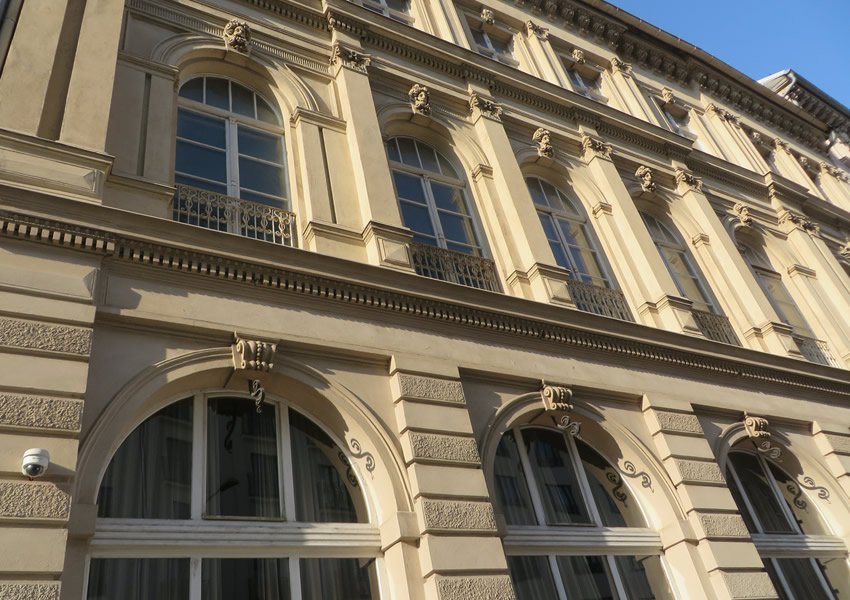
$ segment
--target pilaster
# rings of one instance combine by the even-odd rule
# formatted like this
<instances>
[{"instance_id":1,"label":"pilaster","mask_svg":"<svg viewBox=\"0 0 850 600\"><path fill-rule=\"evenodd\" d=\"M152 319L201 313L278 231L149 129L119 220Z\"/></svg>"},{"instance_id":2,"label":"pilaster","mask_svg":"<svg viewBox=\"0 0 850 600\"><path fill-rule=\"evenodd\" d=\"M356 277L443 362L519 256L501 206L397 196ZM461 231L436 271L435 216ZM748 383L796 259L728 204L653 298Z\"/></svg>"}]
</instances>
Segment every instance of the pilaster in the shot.
<instances>
[{"instance_id":1,"label":"pilaster","mask_svg":"<svg viewBox=\"0 0 850 600\"><path fill-rule=\"evenodd\" d=\"M825 162L823 162L818 165L819 170L818 181L822 190L829 201L845 210L850 211L850 187L846 178L840 169Z\"/></svg>"},{"instance_id":2,"label":"pilaster","mask_svg":"<svg viewBox=\"0 0 850 600\"><path fill-rule=\"evenodd\" d=\"M610 63L610 79L614 94L625 111L630 113L651 123L654 122L653 112L649 106L648 101L638 87L632 75L632 65L614 57Z\"/></svg>"},{"instance_id":3,"label":"pilaster","mask_svg":"<svg viewBox=\"0 0 850 600\"><path fill-rule=\"evenodd\" d=\"M774 162L779 170L781 175L802 186L820 197L820 193L816 191L816 187L797 159L792 153L787 143L777 138L774 141L774 150L773 154Z\"/></svg>"},{"instance_id":4,"label":"pilaster","mask_svg":"<svg viewBox=\"0 0 850 600\"><path fill-rule=\"evenodd\" d=\"M681 555L676 567L696 570L685 578L693 584L688 587L687 598L715 598L725 600L749 598L772 599L778 598L733 498L726 485L724 476L707 441L699 419L688 404L662 397L653 398L645 397L643 407L645 420L657 452L674 484L687 519L678 528L668 527L662 533L662 542L670 561Z\"/></svg>"},{"instance_id":5,"label":"pilaster","mask_svg":"<svg viewBox=\"0 0 850 600\"><path fill-rule=\"evenodd\" d=\"M419 546L419 562L425 582L424 598L428 600L464 600L474 598L493 598L511 600L515 598L501 541L496 535L496 522L493 507L490 502L463 390L455 368L443 368L426 375L420 371L428 365L407 364L396 358L391 365L391 391L395 406L396 421L413 493Z\"/></svg>"},{"instance_id":6,"label":"pilaster","mask_svg":"<svg viewBox=\"0 0 850 600\"><path fill-rule=\"evenodd\" d=\"M831 423L815 422L812 426L813 438L818 448L824 454L826 465L849 497L850 495L850 427Z\"/></svg>"},{"instance_id":7,"label":"pilaster","mask_svg":"<svg viewBox=\"0 0 850 600\"><path fill-rule=\"evenodd\" d=\"M548 38L549 30L545 27L533 21L527 21L525 28L528 49L537 71L538 77L556 85L564 86L563 76L558 73L563 69L557 56L552 48Z\"/></svg>"}]
</instances>

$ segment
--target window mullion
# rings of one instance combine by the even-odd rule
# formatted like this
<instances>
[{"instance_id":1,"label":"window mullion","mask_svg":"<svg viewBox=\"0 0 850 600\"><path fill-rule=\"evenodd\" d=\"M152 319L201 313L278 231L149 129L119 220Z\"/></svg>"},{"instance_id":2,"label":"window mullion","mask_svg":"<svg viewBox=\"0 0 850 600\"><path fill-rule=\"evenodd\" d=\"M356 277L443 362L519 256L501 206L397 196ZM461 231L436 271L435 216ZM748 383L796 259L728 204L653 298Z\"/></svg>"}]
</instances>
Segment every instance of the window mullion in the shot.
<instances>
[{"instance_id":1,"label":"window mullion","mask_svg":"<svg viewBox=\"0 0 850 600\"><path fill-rule=\"evenodd\" d=\"M546 521L545 512L540 494L534 478L529 457L528 457L521 431L518 427L514 429L520 461L524 472L532 503L533 508L539 525L545 525Z\"/></svg>"},{"instance_id":2,"label":"window mullion","mask_svg":"<svg viewBox=\"0 0 850 600\"><path fill-rule=\"evenodd\" d=\"M302 588L301 583L299 558L290 556L288 560L290 580L290 596L291 600L302 600Z\"/></svg>"},{"instance_id":3,"label":"window mullion","mask_svg":"<svg viewBox=\"0 0 850 600\"><path fill-rule=\"evenodd\" d=\"M761 467L766 475L769 484L786 519L790 523L792 527L798 534L802 534L801 528L780 489L778 483L772 473L766 460L763 456L757 456Z\"/></svg>"},{"instance_id":4,"label":"window mullion","mask_svg":"<svg viewBox=\"0 0 850 600\"><path fill-rule=\"evenodd\" d=\"M282 491L283 509L281 513L286 521L292 522L296 521L296 503L294 485L294 475L289 422L289 409L284 405L278 405L279 421L279 432L278 436L279 452L281 458L279 470L282 466L282 473L279 478Z\"/></svg>"},{"instance_id":5,"label":"window mullion","mask_svg":"<svg viewBox=\"0 0 850 600\"><path fill-rule=\"evenodd\" d=\"M189 599L190 600L202 600L202 558L197 556L190 557Z\"/></svg>"},{"instance_id":6,"label":"window mullion","mask_svg":"<svg viewBox=\"0 0 850 600\"><path fill-rule=\"evenodd\" d=\"M570 251L570 246L565 237L561 228L559 219L561 218L553 213L552 218L554 228L557 236L560 241L570 267L574 279L580 280L578 268Z\"/></svg>"},{"instance_id":7,"label":"window mullion","mask_svg":"<svg viewBox=\"0 0 850 600\"><path fill-rule=\"evenodd\" d=\"M795 596L791 592L784 573L779 563L773 557L768 559L763 559L763 561L772 563L774 572L781 582L779 582L783 589L783 591L789 600L797 600Z\"/></svg>"},{"instance_id":8,"label":"window mullion","mask_svg":"<svg viewBox=\"0 0 850 600\"><path fill-rule=\"evenodd\" d=\"M548 559L553 581L557 591L560 600L570 600L567 595L557 563L556 557L552 555L545 557Z\"/></svg>"},{"instance_id":9,"label":"window mullion","mask_svg":"<svg viewBox=\"0 0 850 600\"><path fill-rule=\"evenodd\" d=\"M759 533L763 533L764 529L752 504L749 499L746 491L743 486L734 466L727 458L728 466L728 472L731 473L735 481L737 488L752 521Z\"/></svg>"},{"instance_id":10,"label":"window mullion","mask_svg":"<svg viewBox=\"0 0 850 600\"><path fill-rule=\"evenodd\" d=\"M231 117L228 121L228 128L227 126L228 136L227 142L228 148L228 181L229 195L238 198L239 194L238 152L237 129L238 125L235 119Z\"/></svg>"},{"instance_id":11,"label":"window mullion","mask_svg":"<svg viewBox=\"0 0 850 600\"><path fill-rule=\"evenodd\" d=\"M596 526L603 526L601 516L595 503L589 481L578 451L575 440L572 436L562 432L564 438L570 451L570 455L579 485L582 498L588 510L593 521Z\"/></svg>"},{"instance_id":12,"label":"window mullion","mask_svg":"<svg viewBox=\"0 0 850 600\"><path fill-rule=\"evenodd\" d=\"M422 179L422 183L425 193L429 212L437 239L439 245L444 248L447 248L446 238L439 219L439 215L428 178L423 176Z\"/></svg>"},{"instance_id":13,"label":"window mullion","mask_svg":"<svg viewBox=\"0 0 850 600\"><path fill-rule=\"evenodd\" d=\"M629 600L626 590L614 557L609 555L604 557L607 562L614 586L616 589L617 598L620 600Z\"/></svg>"},{"instance_id":14,"label":"window mullion","mask_svg":"<svg viewBox=\"0 0 850 600\"><path fill-rule=\"evenodd\" d=\"M206 474L204 469L206 444L205 425L205 400L203 394L199 392L194 394L193 401L193 420L191 482L191 502L190 517L194 520L201 520L205 507L205 499Z\"/></svg>"}]
</instances>

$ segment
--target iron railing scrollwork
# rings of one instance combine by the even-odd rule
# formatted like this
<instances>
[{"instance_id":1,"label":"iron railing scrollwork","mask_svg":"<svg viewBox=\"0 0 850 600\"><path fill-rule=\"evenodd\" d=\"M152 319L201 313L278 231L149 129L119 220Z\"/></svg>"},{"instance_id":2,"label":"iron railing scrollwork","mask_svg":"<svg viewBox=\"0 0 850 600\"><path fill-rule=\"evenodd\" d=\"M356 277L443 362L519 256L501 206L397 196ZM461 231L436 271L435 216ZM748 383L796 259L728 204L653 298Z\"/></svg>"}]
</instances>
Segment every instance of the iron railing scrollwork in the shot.
<instances>
[{"instance_id":1,"label":"iron railing scrollwork","mask_svg":"<svg viewBox=\"0 0 850 600\"><path fill-rule=\"evenodd\" d=\"M494 261L487 258L414 242L410 244L410 253L416 273L431 278L495 292L501 292Z\"/></svg>"},{"instance_id":2,"label":"iron railing scrollwork","mask_svg":"<svg viewBox=\"0 0 850 600\"><path fill-rule=\"evenodd\" d=\"M724 315L714 313L695 309L690 309L700 330L706 338L716 341L732 345L741 346L740 342L732 327L728 318Z\"/></svg>"},{"instance_id":3,"label":"iron railing scrollwork","mask_svg":"<svg viewBox=\"0 0 850 600\"><path fill-rule=\"evenodd\" d=\"M839 363L832 354L825 341L798 335L793 336L801 352L805 358L811 362L828 366L836 367L840 367Z\"/></svg>"},{"instance_id":4,"label":"iron railing scrollwork","mask_svg":"<svg viewBox=\"0 0 850 600\"><path fill-rule=\"evenodd\" d=\"M567 283L571 298L579 310L626 321L635 322L628 307L624 294L619 290L607 288L576 280L569 279Z\"/></svg>"},{"instance_id":5,"label":"iron railing scrollwork","mask_svg":"<svg viewBox=\"0 0 850 600\"><path fill-rule=\"evenodd\" d=\"M172 202L172 220L265 241L280 245L293 246L295 218L294 213L278 208L252 202L189 186L178 184Z\"/></svg>"}]
</instances>

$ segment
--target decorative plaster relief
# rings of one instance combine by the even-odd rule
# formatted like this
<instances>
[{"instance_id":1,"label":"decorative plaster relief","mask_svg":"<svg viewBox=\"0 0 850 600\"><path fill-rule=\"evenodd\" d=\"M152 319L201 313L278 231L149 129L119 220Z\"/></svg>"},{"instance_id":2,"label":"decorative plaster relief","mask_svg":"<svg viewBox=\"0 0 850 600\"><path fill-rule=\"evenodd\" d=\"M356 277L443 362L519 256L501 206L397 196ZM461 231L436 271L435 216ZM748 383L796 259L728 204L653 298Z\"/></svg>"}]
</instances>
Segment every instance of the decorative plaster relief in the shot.
<instances>
[{"instance_id":1,"label":"decorative plaster relief","mask_svg":"<svg viewBox=\"0 0 850 600\"><path fill-rule=\"evenodd\" d=\"M780 225L786 225L790 223L792 228L796 227L799 228L813 236L819 234L820 230L820 226L807 218L799 215L797 215L786 209L780 209L778 216Z\"/></svg>"},{"instance_id":2,"label":"decorative plaster relief","mask_svg":"<svg viewBox=\"0 0 850 600\"><path fill-rule=\"evenodd\" d=\"M691 173L677 167L675 174L675 181L677 186L686 185L691 191L701 192L703 183L701 179L695 176Z\"/></svg>"},{"instance_id":3,"label":"decorative plaster relief","mask_svg":"<svg viewBox=\"0 0 850 600\"><path fill-rule=\"evenodd\" d=\"M676 459L675 462L676 467L681 476L683 481L705 483L724 483L725 479L718 465L714 462L710 462Z\"/></svg>"},{"instance_id":4,"label":"decorative plaster relief","mask_svg":"<svg viewBox=\"0 0 850 600\"><path fill-rule=\"evenodd\" d=\"M241 53L248 54L250 50L252 35L250 28L247 23L236 19L231 19L225 26L223 32L223 38L228 49L237 51Z\"/></svg>"},{"instance_id":5,"label":"decorative plaster relief","mask_svg":"<svg viewBox=\"0 0 850 600\"><path fill-rule=\"evenodd\" d=\"M573 393L571 389L566 387L546 385L545 382L540 391L544 410L549 411L572 411L573 405L570 403Z\"/></svg>"},{"instance_id":6,"label":"decorative plaster relief","mask_svg":"<svg viewBox=\"0 0 850 600\"><path fill-rule=\"evenodd\" d=\"M699 519L700 524L707 538L749 538L750 534L742 517L737 514L700 514Z\"/></svg>"},{"instance_id":7,"label":"decorative plaster relief","mask_svg":"<svg viewBox=\"0 0 850 600\"><path fill-rule=\"evenodd\" d=\"M494 101L484 97L476 93L470 94L469 105L474 115L476 112L482 116L501 122L501 116L503 109Z\"/></svg>"},{"instance_id":8,"label":"decorative plaster relief","mask_svg":"<svg viewBox=\"0 0 850 600\"><path fill-rule=\"evenodd\" d=\"M653 174L652 169L643 165L636 170L635 175L641 180L641 187L644 192L653 193L656 189L656 184L653 180Z\"/></svg>"},{"instance_id":9,"label":"decorative plaster relief","mask_svg":"<svg viewBox=\"0 0 850 600\"><path fill-rule=\"evenodd\" d=\"M664 87L661 91L661 96L665 103L672 104L676 102L676 99L672 89L668 88L669 87Z\"/></svg>"},{"instance_id":10,"label":"decorative plaster relief","mask_svg":"<svg viewBox=\"0 0 850 600\"><path fill-rule=\"evenodd\" d=\"M517 600L510 579L509 575L499 575L497 576L448 577L439 576L436 582L439 600Z\"/></svg>"},{"instance_id":11,"label":"decorative plaster relief","mask_svg":"<svg viewBox=\"0 0 850 600\"><path fill-rule=\"evenodd\" d=\"M529 20L526 24L528 35L534 35L544 41L548 39L549 29L540 26Z\"/></svg>"},{"instance_id":12,"label":"decorative plaster relief","mask_svg":"<svg viewBox=\"0 0 850 600\"><path fill-rule=\"evenodd\" d=\"M745 204L741 202L738 202L734 205L733 210L737 216L738 220L742 225L752 227L754 223L753 218L749 214L749 207Z\"/></svg>"},{"instance_id":13,"label":"decorative plaster relief","mask_svg":"<svg viewBox=\"0 0 850 600\"><path fill-rule=\"evenodd\" d=\"M611 144L603 142L602 140L583 134L582 139L582 147L585 155L585 159L595 156L603 158L610 158L613 148Z\"/></svg>"},{"instance_id":14,"label":"decorative plaster relief","mask_svg":"<svg viewBox=\"0 0 850 600\"><path fill-rule=\"evenodd\" d=\"M333 47L330 62L331 65L341 64L342 66L364 74L366 74L367 69L371 62L371 56L343 46L336 42Z\"/></svg>"},{"instance_id":15,"label":"decorative plaster relief","mask_svg":"<svg viewBox=\"0 0 850 600\"><path fill-rule=\"evenodd\" d=\"M630 75L632 71L632 64L622 61L618 57L613 57L610 62L612 72L616 73L620 73L626 75Z\"/></svg>"},{"instance_id":16,"label":"decorative plaster relief","mask_svg":"<svg viewBox=\"0 0 850 600\"><path fill-rule=\"evenodd\" d=\"M2 392L0 396L0 426L7 426L49 429L79 433L83 408L83 400L63 399L14 394Z\"/></svg>"},{"instance_id":17,"label":"decorative plaster relief","mask_svg":"<svg viewBox=\"0 0 850 600\"><path fill-rule=\"evenodd\" d=\"M744 423L746 431L749 437L754 438L770 438L771 435L767 428L769 424L767 419L760 417L747 415L745 412L745 418Z\"/></svg>"},{"instance_id":18,"label":"decorative plaster relief","mask_svg":"<svg viewBox=\"0 0 850 600\"><path fill-rule=\"evenodd\" d=\"M496 523L492 505L488 502L453 501L445 500L423 500L421 505L426 529L472 530L496 531Z\"/></svg>"},{"instance_id":19,"label":"decorative plaster relief","mask_svg":"<svg viewBox=\"0 0 850 600\"><path fill-rule=\"evenodd\" d=\"M0 598L7 600L58 600L60 588L59 583L0 583Z\"/></svg>"},{"instance_id":20,"label":"decorative plaster relief","mask_svg":"<svg viewBox=\"0 0 850 600\"><path fill-rule=\"evenodd\" d=\"M22 348L70 353L85 356L89 355L91 349L92 329L86 328L58 325L8 318L0 318L0 345Z\"/></svg>"},{"instance_id":21,"label":"decorative plaster relief","mask_svg":"<svg viewBox=\"0 0 850 600\"><path fill-rule=\"evenodd\" d=\"M585 64L586 60L584 52L580 48L575 48L572 53L572 57L576 64Z\"/></svg>"},{"instance_id":22,"label":"decorative plaster relief","mask_svg":"<svg viewBox=\"0 0 850 600\"><path fill-rule=\"evenodd\" d=\"M703 430L696 415L670 412L655 411L655 414L662 431L673 433L704 434Z\"/></svg>"},{"instance_id":23,"label":"decorative plaster relief","mask_svg":"<svg viewBox=\"0 0 850 600\"><path fill-rule=\"evenodd\" d=\"M850 455L850 437L846 436L831 434L825 434L826 439L833 449L835 453Z\"/></svg>"},{"instance_id":24,"label":"decorative plaster relief","mask_svg":"<svg viewBox=\"0 0 850 600\"><path fill-rule=\"evenodd\" d=\"M401 373L398 377L401 397L405 399L417 399L463 405L465 401L462 385L459 381L455 381L410 375Z\"/></svg>"},{"instance_id":25,"label":"decorative plaster relief","mask_svg":"<svg viewBox=\"0 0 850 600\"><path fill-rule=\"evenodd\" d=\"M493 10L485 8L483 8L480 17L482 22L488 25L495 25L495 14Z\"/></svg>"},{"instance_id":26,"label":"decorative plaster relief","mask_svg":"<svg viewBox=\"0 0 850 600\"><path fill-rule=\"evenodd\" d=\"M68 518L70 505L70 495L65 491L60 489L51 483L17 482L10 482L0 482L0 517L4 518L25 519L59 519L64 520Z\"/></svg>"},{"instance_id":27,"label":"decorative plaster relief","mask_svg":"<svg viewBox=\"0 0 850 600\"><path fill-rule=\"evenodd\" d=\"M438 460L480 465L480 458L477 446L473 438L414 432L409 432L409 438L414 459Z\"/></svg>"},{"instance_id":28,"label":"decorative plaster relief","mask_svg":"<svg viewBox=\"0 0 850 600\"><path fill-rule=\"evenodd\" d=\"M737 600L771 598L778 598L777 593L772 583L768 574L764 572L733 572L735 573L724 572L723 577L730 595L733 600Z\"/></svg>"},{"instance_id":29,"label":"decorative plaster relief","mask_svg":"<svg viewBox=\"0 0 850 600\"><path fill-rule=\"evenodd\" d=\"M237 337L235 342L232 346L234 369L241 370L249 370L269 372L273 369L276 352L277 344L256 340L251 340Z\"/></svg>"},{"instance_id":30,"label":"decorative plaster relief","mask_svg":"<svg viewBox=\"0 0 850 600\"><path fill-rule=\"evenodd\" d=\"M553 158L554 154L554 148L551 142L551 132L544 128L539 128L533 133L532 140L537 146L537 151L539 156L549 158Z\"/></svg>"},{"instance_id":31,"label":"decorative plaster relief","mask_svg":"<svg viewBox=\"0 0 850 600\"><path fill-rule=\"evenodd\" d=\"M430 116L431 112L430 95L428 88L419 84L414 84L410 89L408 95L411 106L414 113L426 116Z\"/></svg>"}]
</instances>

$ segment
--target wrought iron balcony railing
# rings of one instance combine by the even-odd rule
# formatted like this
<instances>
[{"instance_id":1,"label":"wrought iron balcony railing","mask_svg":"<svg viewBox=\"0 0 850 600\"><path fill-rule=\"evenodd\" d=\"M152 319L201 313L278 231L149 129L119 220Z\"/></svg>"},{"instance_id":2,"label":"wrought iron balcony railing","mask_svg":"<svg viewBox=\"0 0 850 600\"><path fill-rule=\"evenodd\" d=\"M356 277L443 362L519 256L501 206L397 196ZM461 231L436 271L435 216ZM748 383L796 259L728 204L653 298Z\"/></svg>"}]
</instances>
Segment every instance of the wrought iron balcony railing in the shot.
<instances>
[{"instance_id":1,"label":"wrought iron balcony railing","mask_svg":"<svg viewBox=\"0 0 850 600\"><path fill-rule=\"evenodd\" d=\"M841 366L830 351L826 342L824 341L794 334L794 338L803 356L811 362L828 366L837 367Z\"/></svg>"},{"instance_id":2,"label":"wrought iron balcony railing","mask_svg":"<svg viewBox=\"0 0 850 600\"><path fill-rule=\"evenodd\" d=\"M703 335L709 339L720 342L738 346L741 345L734 331L728 318L724 315L694 309L690 309Z\"/></svg>"},{"instance_id":3,"label":"wrought iron balcony railing","mask_svg":"<svg viewBox=\"0 0 850 600\"><path fill-rule=\"evenodd\" d=\"M176 193L172 201L172 218L176 221L265 241L281 245L294 246L294 236L295 214L285 210L236 198L186 185L178 184Z\"/></svg>"},{"instance_id":4,"label":"wrought iron balcony railing","mask_svg":"<svg viewBox=\"0 0 850 600\"><path fill-rule=\"evenodd\" d=\"M607 288L576 280L570 279L568 283L568 288L573 301L580 310L621 320L633 322L634 320L626 302L624 294L618 290Z\"/></svg>"},{"instance_id":5,"label":"wrought iron balcony railing","mask_svg":"<svg viewBox=\"0 0 850 600\"><path fill-rule=\"evenodd\" d=\"M490 291L502 292L497 276L494 262L490 259L419 243L411 243L409 247L414 268L417 274L432 278Z\"/></svg>"}]
</instances>

